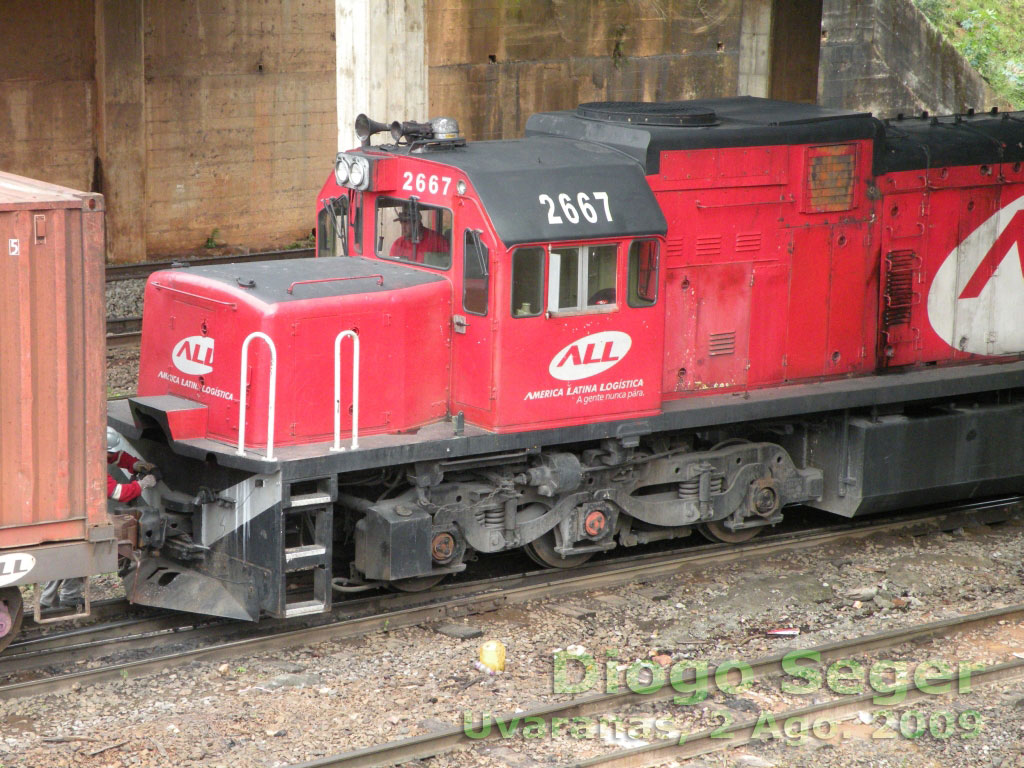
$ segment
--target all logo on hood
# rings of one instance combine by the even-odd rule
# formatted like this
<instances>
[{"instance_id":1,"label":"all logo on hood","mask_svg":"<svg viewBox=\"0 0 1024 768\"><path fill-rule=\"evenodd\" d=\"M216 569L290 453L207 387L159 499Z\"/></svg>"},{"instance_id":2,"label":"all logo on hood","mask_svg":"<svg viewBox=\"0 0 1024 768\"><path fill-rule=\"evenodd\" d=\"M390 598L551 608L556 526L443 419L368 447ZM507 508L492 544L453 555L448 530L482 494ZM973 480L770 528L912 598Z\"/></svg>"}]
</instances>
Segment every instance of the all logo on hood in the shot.
<instances>
[{"instance_id":1,"label":"all logo on hood","mask_svg":"<svg viewBox=\"0 0 1024 768\"><path fill-rule=\"evenodd\" d=\"M564 381L572 381L587 378L608 370L625 357L631 347L631 338L628 334L618 331L603 331L577 340L564 347L553 357L549 365L549 374L555 378Z\"/></svg>"},{"instance_id":2,"label":"all logo on hood","mask_svg":"<svg viewBox=\"0 0 1024 768\"><path fill-rule=\"evenodd\" d=\"M176 368L186 374L193 375L200 375L209 373L213 371L214 347L214 339L206 336L190 336L179 341L175 346L172 352L172 361Z\"/></svg>"},{"instance_id":3,"label":"all logo on hood","mask_svg":"<svg viewBox=\"0 0 1024 768\"><path fill-rule=\"evenodd\" d=\"M934 331L950 346L969 353L985 355L1014 354L1024 350L1024 326L1020 307L1024 304L1024 195L992 215L947 255L937 272L928 293L927 304L928 317Z\"/></svg>"}]
</instances>

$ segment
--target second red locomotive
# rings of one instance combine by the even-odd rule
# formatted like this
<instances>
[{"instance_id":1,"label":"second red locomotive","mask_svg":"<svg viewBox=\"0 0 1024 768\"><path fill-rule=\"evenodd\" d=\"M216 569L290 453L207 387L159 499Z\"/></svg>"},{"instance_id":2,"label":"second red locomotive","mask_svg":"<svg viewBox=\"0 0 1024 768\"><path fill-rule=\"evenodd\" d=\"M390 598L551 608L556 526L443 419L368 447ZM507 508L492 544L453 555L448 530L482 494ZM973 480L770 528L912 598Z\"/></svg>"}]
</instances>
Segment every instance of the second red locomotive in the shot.
<instances>
[{"instance_id":1,"label":"second red locomotive","mask_svg":"<svg viewBox=\"0 0 1024 768\"><path fill-rule=\"evenodd\" d=\"M125 579L129 595L141 603L248 618L322 611L333 590L380 583L419 589L461 569L471 555L521 547L547 567L573 566L600 551L701 531L720 540L742 540L781 520L784 506L801 503L846 516L947 499L1024 490L1024 273L1024 115L999 112L880 121L870 115L750 98L657 104L605 103L531 117L523 140L469 143L448 120L387 126L360 118L361 149L340 154L318 200L318 250L331 258L172 270L153 274L147 288L138 397L111 408L111 423L132 439L137 453L165 468L165 479L139 519L139 558ZM380 130L391 130L394 144L371 145Z\"/></svg>"}]
</instances>

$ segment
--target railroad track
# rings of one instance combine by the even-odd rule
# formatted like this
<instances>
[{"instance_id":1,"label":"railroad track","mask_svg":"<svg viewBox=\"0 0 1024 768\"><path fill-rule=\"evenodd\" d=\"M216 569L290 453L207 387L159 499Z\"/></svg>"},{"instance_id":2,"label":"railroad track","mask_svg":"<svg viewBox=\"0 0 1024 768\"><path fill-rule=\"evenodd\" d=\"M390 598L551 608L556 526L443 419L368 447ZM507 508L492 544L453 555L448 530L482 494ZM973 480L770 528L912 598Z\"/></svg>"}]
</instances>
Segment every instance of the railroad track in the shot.
<instances>
[{"instance_id":1,"label":"railroad track","mask_svg":"<svg viewBox=\"0 0 1024 768\"><path fill-rule=\"evenodd\" d=\"M225 256L208 257L167 261L106 265L105 278L107 283L131 280L145 279L155 271L189 265L200 265L223 264L312 257L315 253L315 248L301 248ZM127 317L123 318L106 318L106 341L108 349L124 347L137 346L141 339L141 317Z\"/></svg>"},{"instance_id":2,"label":"railroad track","mask_svg":"<svg viewBox=\"0 0 1024 768\"><path fill-rule=\"evenodd\" d=\"M761 557L888 532L920 534L1006 520L1018 512L1022 498L1012 497L912 515L895 521L850 523L841 526L770 536L741 545L709 544L667 554L650 554L595 563L568 571L538 571L445 586L424 594L392 593L343 601L331 614L313 617L298 628L294 622L268 620L257 625L182 614L164 614L120 623L114 627L103 625L24 639L10 645L0 658L0 680L17 680L0 686L0 700L65 690L77 683L85 685L161 671L189 661L223 659L274 649L289 648L481 613L524 602L666 576L754 557ZM92 669L81 669L83 662L108 660L114 653L159 648L164 653L135 661L105 663ZM167 653L172 642L185 647Z\"/></svg>"},{"instance_id":3,"label":"railroad track","mask_svg":"<svg viewBox=\"0 0 1024 768\"><path fill-rule=\"evenodd\" d=\"M129 317L125 318L106 318L106 341L108 349L117 347L136 346L140 343L142 319L141 317Z\"/></svg>"},{"instance_id":4,"label":"railroad track","mask_svg":"<svg viewBox=\"0 0 1024 768\"><path fill-rule=\"evenodd\" d=\"M113 282L146 278L155 271L186 265L200 265L225 264L313 257L315 248L298 248L230 255L160 261L151 261L129 264L107 264L106 269L106 282Z\"/></svg>"},{"instance_id":5,"label":"railroad track","mask_svg":"<svg viewBox=\"0 0 1024 768\"><path fill-rule=\"evenodd\" d=\"M292 766L296 768L369 768L425 759L461 747L496 740L504 730L506 734L525 722L570 723L572 718L622 714L631 707L668 701L679 694L671 685L664 685L657 691L641 694L627 691L592 695L529 710L492 717L489 730L479 719L468 729L464 726L339 754ZM666 738L574 762L564 768L644 768L675 760L684 760L740 746L762 738L771 731L765 728L760 736L753 736L760 717L752 717L727 725L690 734L668 733ZM1024 619L1023 604L812 647L800 652L821 654L815 665L824 666L841 659L853 659L873 651L894 649L908 642L922 642L962 632L980 629L999 622L1018 622ZM872 690L860 695L852 695L774 714L774 723L796 722L795 718L804 718L802 734L810 735L811 724L835 723L894 706L873 701L879 694ZM971 673L970 684L979 686L1024 677L1024 660L1018 659ZM781 674L785 652L750 661L747 677L751 682ZM915 674L914 682L894 688L893 692L906 695L899 707L923 699L926 694L918 685L934 684L940 677L918 681ZM709 695L717 691L717 666L709 666L707 677ZM798 734L792 731L786 736L793 740Z\"/></svg>"}]
</instances>

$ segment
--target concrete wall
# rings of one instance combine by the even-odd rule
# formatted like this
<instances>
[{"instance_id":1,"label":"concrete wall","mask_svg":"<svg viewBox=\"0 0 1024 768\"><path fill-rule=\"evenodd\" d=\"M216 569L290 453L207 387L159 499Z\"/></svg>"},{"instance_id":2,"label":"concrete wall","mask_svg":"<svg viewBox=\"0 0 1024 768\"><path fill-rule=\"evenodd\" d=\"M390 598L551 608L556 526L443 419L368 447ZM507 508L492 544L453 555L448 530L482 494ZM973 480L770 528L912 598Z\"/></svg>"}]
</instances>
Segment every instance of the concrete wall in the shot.
<instances>
[{"instance_id":1,"label":"concrete wall","mask_svg":"<svg viewBox=\"0 0 1024 768\"><path fill-rule=\"evenodd\" d=\"M767 96L773 0L285 0L270 2L247 0L66 0L61 13L40 13L38 4L20 0L0 4L0 122L0 167L55 182L104 191L108 199L109 261L134 261L197 250L213 235L224 244L252 249L281 246L304 235L312 224L313 199L338 148L352 147L351 121L360 110L381 121L453 115L471 139L521 136L527 115L539 110L573 108L579 101L680 99L750 93ZM744 47L744 30L758 39Z\"/></svg>"},{"instance_id":2,"label":"concrete wall","mask_svg":"<svg viewBox=\"0 0 1024 768\"><path fill-rule=\"evenodd\" d=\"M131 261L199 249L216 229L218 242L251 249L280 247L305 236L312 226L315 194L332 165L337 143L334 0L296 0L258 3L245 0L165 0L144 4L134 0L66 0L57 13L48 5L20 0L0 4L0 169L74 187L99 190L107 196L109 261Z\"/></svg>"},{"instance_id":3,"label":"concrete wall","mask_svg":"<svg viewBox=\"0 0 1024 768\"><path fill-rule=\"evenodd\" d=\"M220 240L256 247L281 246L308 233L313 221L315 196L334 160L336 137L334 7L332 0L301 0L283 3L255 3L242 0L190 0L146 4L145 48L147 159L147 250L152 254L200 246L216 227Z\"/></svg>"},{"instance_id":4,"label":"concrete wall","mask_svg":"<svg viewBox=\"0 0 1024 768\"><path fill-rule=\"evenodd\" d=\"M464 134L471 140L521 136L527 117L535 111L573 108L580 102L610 100L664 100L733 95L737 93L743 1L737 0L591 0L427 0L427 58L429 69L429 115L370 115L376 119L419 119L442 115L457 117Z\"/></svg>"},{"instance_id":5,"label":"concrete wall","mask_svg":"<svg viewBox=\"0 0 1024 768\"><path fill-rule=\"evenodd\" d=\"M235 248L277 248L304 236L312 225L314 198L338 149L353 146L352 119L361 110L380 121L454 116L470 140L519 136L531 112L570 108L584 101L681 99L742 94L803 97L807 77L814 83L813 51L819 34L822 46L817 91L822 104L887 113L920 111L947 112L991 105L995 100L981 79L928 25L908 0L825 0L821 30L814 10L820 0L227 0L62 0L59 8L26 0L0 2L0 169L107 194L110 261L134 261L190 251L201 253L208 236Z\"/></svg>"},{"instance_id":6,"label":"concrete wall","mask_svg":"<svg viewBox=\"0 0 1024 768\"><path fill-rule=\"evenodd\" d=\"M815 104L818 94L818 79L822 9L822 0L776 0L773 7L771 69L771 97L775 99Z\"/></svg>"},{"instance_id":7,"label":"concrete wall","mask_svg":"<svg viewBox=\"0 0 1024 768\"><path fill-rule=\"evenodd\" d=\"M962 112L971 107L984 109L1001 103L973 68L927 21L910 0L824 0L822 27L823 31L818 92L820 105L868 110L880 116L927 111L942 114Z\"/></svg>"},{"instance_id":8,"label":"concrete wall","mask_svg":"<svg viewBox=\"0 0 1024 768\"><path fill-rule=\"evenodd\" d=\"M67 0L59 13L51 12L36 0L6 0L0 7L0 170L85 190L92 190L94 167L94 112L95 108L93 0Z\"/></svg>"}]
</instances>

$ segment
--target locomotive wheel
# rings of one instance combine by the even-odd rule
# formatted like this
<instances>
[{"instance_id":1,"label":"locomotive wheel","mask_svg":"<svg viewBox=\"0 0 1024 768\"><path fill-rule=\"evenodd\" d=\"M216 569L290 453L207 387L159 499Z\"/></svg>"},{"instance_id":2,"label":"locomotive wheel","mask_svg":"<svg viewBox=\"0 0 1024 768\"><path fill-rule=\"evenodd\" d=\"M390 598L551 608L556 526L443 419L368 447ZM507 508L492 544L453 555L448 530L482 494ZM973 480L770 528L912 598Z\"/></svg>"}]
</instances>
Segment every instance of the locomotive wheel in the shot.
<instances>
[{"instance_id":1,"label":"locomotive wheel","mask_svg":"<svg viewBox=\"0 0 1024 768\"><path fill-rule=\"evenodd\" d=\"M0 602L5 604L12 623L6 634L0 638L0 653L8 646L19 633L24 615L24 606L22 596L19 587L11 587L0 590Z\"/></svg>"},{"instance_id":2,"label":"locomotive wheel","mask_svg":"<svg viewBox=\"0 0 1024 768\"><path fill-rule=\"evenodd\" d=\"M426 591L437 585L444 579L446 574L440 574L442 575L415 577L388 582L388 587L396 591L411 593Z\"/></svg>"},{"instance_id":3,"label":"locomotive wheel","mask_svg":"<svg viewBox=\"0 0 1024 768\"><path fill-rule=\"evenodd\" d=\"M704 537L713 542L732 543L742 543L750 540L757 536L765 526L743 529L736 531L731 530L725 526L723 522L719 521L700 524L698 529Z\"/></svg>"},{"instance_id":4,"label":"locomotive wheel","mask_svg":"<svg viewBox=\"0 0 1024 768\"><path fill-rule=\"evenodd\" d=\"M537 564L545 568L567 569L579 566L591 558L592 553L563 557L554 549L557 544L556 527L522 547L524 552ZM540 517L548 511L549 507L541 503L533 503L521 509L518 514L519 521L527 521Z\"/></svg>"},{"instance_id":5,"label":"locomotive wheel","mask_svg":"<svg viewBox=\"0 0 1024 768\"><path fill-rule=\"evenodd\" d=\"M698 525L698 529L704 537L710 541L718 543L743 543L756 537L761 532L762 527L751 528L734 531L726 527L722 521L716 521ZM741 438L731 438L718 443L709 450L713 452L726 447L751 443L749 439Z\"/></svg>"},{"instance_id":6,"label":"locomotive wheel","mask_svg":"<svg viewBox=\"0 0 1024 768\"><path fill-rule=\"evenodd\" d=\"M555 550L556 540L554 531L550 531L537 539L527 544L523 548L528 556L536 563L542 567L564 569L573 568L583 564L592 557L592 553L587 553L563 557Z\"/></svg>"}]
</instances>

